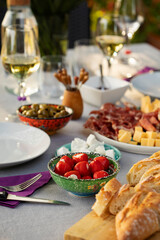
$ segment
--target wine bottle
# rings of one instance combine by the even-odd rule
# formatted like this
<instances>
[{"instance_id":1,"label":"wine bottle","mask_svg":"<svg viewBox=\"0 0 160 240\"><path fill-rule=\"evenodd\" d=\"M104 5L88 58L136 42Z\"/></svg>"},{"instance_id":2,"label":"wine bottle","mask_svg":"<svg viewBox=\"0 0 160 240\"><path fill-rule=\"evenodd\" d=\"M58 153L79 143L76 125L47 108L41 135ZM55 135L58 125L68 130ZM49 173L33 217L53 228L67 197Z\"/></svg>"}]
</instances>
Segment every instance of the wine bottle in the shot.
<instances>
[{"instance_id":1,"label":"wine bottle","mask_svg":"<svg viewBox=\"0 0 160 240\"><path fill-rule=\"evenodd\" d=\"M35 17L30 7L30 0L7 0L7 10L1 25L1 40L3 40L4 33L7 26L15 24L19 24L22 26L25 24L29 25L32 29L33 28L38 40L38 25Z\"/></svg>"}]
</instances>

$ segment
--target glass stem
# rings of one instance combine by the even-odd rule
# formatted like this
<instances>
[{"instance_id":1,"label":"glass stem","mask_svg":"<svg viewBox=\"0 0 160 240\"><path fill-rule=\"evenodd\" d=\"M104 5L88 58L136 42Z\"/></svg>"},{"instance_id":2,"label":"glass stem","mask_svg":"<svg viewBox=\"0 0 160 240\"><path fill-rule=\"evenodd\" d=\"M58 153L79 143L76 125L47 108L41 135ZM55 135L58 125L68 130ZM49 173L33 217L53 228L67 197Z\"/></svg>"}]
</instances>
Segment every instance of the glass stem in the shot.
<instances>
[{"instance_id":1,"label":"glass stem","mask_svg":"<svg viewBox=\"0 0 160 240\"><path fill-rule=\"evenodd\" d=\"M24 80L22 78L19 82L19 91L18 89L19 95L20 97L24 97L25 95L25 85L26 85Z\"/></svg>"},{"instance_id":2,"label":"glass stem","mask_svg":"<svg viewBox=\"0 0 160 240\"><path fill-rule=\"evenodd\" d=\"M111 59L109 58L107 58L108 68L108 74L106 75L110 76L111 70Z\"/></svg>"}]
</instances>

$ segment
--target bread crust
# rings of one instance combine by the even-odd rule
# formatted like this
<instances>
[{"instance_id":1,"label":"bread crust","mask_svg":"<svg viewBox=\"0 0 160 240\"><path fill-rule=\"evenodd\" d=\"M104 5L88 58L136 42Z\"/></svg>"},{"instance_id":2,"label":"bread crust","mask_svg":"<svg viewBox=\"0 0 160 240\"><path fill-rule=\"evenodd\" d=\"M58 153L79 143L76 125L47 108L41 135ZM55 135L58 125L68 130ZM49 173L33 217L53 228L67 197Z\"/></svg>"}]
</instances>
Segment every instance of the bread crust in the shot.
<instances>
[{"instance_id":1,"label":"bread crust","mask_svg":"<svg viewBox=\"0 0 160 240\"><path fill-rule=\"evenodd\" d=\"M147 193L142 191L141 192L137 192L128 202L125 206L116 216L116 229L117 239L120 240L142 240L147 238L157 231L159 231L160 229L159 225L160 203L160 195L159 193L151 192Z\"/></svg>"},{"instance_id":2,"label":"bread crust","mask_svg":"<svg viewBox=\"0 0 160 240\"><path fill-rule=\"evenodd\" d=\"M114 215L116 215L121 209L122 211L122 209L130 198L135 194L135 188L130 186L129 184L124 184L117 192L113 197L110 202L109 207L109 212Z\"/></svg>"},{"instance_id":3,"label":"bread crust","mask_svg":"<svg viewBox=\"0 0 160 240\"><path fill-rule=\"evenodd\" d=\"M121 187L121 183L115 178L113 178L107 183L106 183L104 187L102 187L100 191L96 194L96 200L92 207L92 209L99 217L103 217L104 218L108 215L109 211L108 212L109 204L109 203L114 195L119 189Z\"/></svg>"},{"instance_id":4,"label":"bread crust","mask_svg":"<svg viewBox=\"0 0 160 240\"><path fill-rule=\"evenodd\" d=\"M154 158L150 159L152 158L148 158L144 159L138 162L132 166L127 174L127 179L128 183L132 186L134 186L138 183L139 183L140 180L143 174L150 168L158 164L160 164L160 159Z\"/></svg>"}]
</instances>

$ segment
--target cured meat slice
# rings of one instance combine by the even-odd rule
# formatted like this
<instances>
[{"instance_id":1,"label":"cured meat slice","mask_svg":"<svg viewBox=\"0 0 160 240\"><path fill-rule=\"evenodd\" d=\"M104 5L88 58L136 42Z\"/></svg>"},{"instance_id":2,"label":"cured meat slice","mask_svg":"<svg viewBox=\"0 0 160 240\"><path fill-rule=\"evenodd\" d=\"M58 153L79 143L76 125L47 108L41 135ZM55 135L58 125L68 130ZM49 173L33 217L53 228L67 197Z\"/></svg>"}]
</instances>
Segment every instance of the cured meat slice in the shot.
<instances>
[{"instance_id":1,"label":"cured meat slice","mask_svg":"<svg viewBox=\"0 0 160 240\"><path fill-rule=\"evenodd\" d=\"M134 107L130 107L126 106L123 108L115 105L111 103L106 103L98 110L91 111L90 114L91 115L84 125L85 128L88 128L101 134L112 139L117 140L118 133L119 129L126 129L133 131L135 126L137 125L142 116L142 112Z\"/></svg>"}]
</instances>

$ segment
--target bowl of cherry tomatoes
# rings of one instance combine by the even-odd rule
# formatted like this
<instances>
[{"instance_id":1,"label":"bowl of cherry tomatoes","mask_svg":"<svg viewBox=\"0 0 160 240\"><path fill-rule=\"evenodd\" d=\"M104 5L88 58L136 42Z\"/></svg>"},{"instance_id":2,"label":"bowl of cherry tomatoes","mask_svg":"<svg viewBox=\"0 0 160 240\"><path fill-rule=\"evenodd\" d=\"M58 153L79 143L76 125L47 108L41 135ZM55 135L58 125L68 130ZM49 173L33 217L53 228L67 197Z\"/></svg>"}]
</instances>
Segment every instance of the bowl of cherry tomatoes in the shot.
<instances>
[{"instance_id":1,"label":"bowl of cherry tomatoes","mask_svg":"<svg viewBox=\"0 0 160 240\"><path fill-rule=\"evenodd\" d=\"M108 157L95 153L80 152L76 153L70 153L54 157L50 160L48 164L48 168L52 178L57 185L69 192L79 196L91 196L97 193L107 182L118 174L120 167L118 162Z\"/></svg>"}]
</instances>

